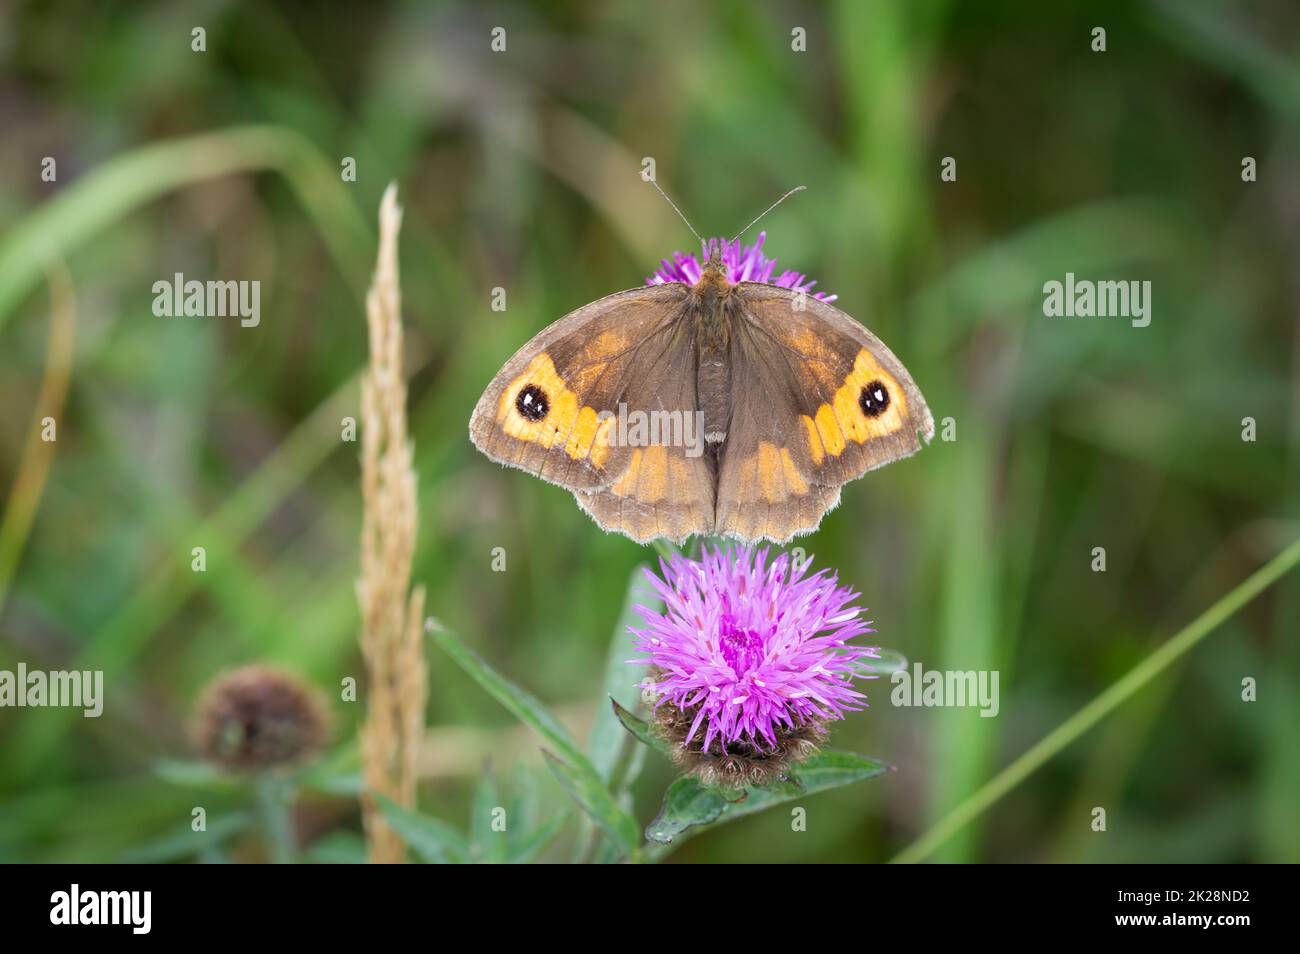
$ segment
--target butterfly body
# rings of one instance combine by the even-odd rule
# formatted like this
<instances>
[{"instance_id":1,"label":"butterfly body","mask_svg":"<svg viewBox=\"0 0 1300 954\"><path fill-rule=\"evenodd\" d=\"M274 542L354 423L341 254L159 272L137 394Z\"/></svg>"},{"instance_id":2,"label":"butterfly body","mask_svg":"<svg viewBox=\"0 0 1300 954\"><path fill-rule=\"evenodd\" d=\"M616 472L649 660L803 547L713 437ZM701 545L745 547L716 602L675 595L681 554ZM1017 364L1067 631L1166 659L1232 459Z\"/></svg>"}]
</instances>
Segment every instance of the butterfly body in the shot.
<instances>
[{"instance_id":1,"label":"butterfly body","mask_svg":"<svg viewBox=\"0 0 1300 954\"><path fill-rule=\"evenodd\" d=\"M661 537L680 542L694 533L782 541L817 528L823 515L839 502L841 485L868 471L915 452L934 435L931 413L908 372L881 341L843 312L803 293L761 282L731 283L715 251L693 286L674 282L623 291L581 308L541 332L509 361L484 392L470 421L471 440L489 457L565 487L601 526L644 542Z\"/></svg>"},{"instance_id":2,"label":"butterfly body","mask_svg":"<svg viewBox=\"0 0 1300 954\"><path fill-rule=\"evenodd\" d=\"M696 357L697 390L703 421L703 432L707 444L713 452L725 441L726 430L731 416L731 367L729 357L733 316L731 298L733 286L728 284L722 271L711 263L705 269L699 282L692 286L683 307L683 320L692 323Z\"/></svg>"}]
</instances>

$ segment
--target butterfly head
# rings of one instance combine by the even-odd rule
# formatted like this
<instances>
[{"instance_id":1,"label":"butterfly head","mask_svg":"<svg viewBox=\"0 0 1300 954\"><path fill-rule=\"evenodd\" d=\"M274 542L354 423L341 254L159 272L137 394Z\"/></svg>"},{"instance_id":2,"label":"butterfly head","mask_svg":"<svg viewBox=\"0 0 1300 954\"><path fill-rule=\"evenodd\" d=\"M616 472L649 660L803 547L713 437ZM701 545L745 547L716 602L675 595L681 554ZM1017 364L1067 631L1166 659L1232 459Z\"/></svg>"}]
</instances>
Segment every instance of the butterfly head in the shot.
<instances>
[{"instance_id":1,"label":"butterfly head","mask_svg":"<svg viewBox=\"0 0 1300 954\"><path fill-rule=\"evenodd\" d=\"M694 287L700 300L711 302L718 297L727 295L731 289L731 282L728 277L728 267L723 258L723 240L715 239L706 243L707 257L701 269L700 276Z\"/></svg>"},{"instance_id":2,"label":"butterfly head","mask_svg":"<svg viewBox=\"0 0 1300 954\"><path fill-rule=\"evenodd\" d=\"M714 239L708 243L708 256L703 266L701 280L707 277L715 279L725 279L728 273L728 269L722 257L722 240Z\"/></svg>"}]
</instances>

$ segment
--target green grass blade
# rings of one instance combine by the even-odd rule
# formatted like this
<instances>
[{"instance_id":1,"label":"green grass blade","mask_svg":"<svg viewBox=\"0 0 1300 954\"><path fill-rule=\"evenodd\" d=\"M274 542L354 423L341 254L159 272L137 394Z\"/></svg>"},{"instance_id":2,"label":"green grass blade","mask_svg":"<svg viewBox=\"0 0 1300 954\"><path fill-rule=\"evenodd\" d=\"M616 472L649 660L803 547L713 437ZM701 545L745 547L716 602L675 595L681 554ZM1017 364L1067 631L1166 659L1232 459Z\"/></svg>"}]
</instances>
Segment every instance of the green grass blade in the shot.
<instances>
[{"instance_id":1,"label":"green grass blade","mask_svg":"<svg viewBox=\"0 0 1300 954\"><path fill-rule=\"evenodd\" d=\"M547 763L565 790L583 809L587 814L614 842L625 857L636 857L640 840L638 826L634 818L619 806L609 791L593 773L570 765L554 754L544 749L543 754Z\"/></svg>"},{"instance_id":2,"label":"green grass blade","mask_svg":"<svg viewBox=\"0 0 1300 954\"><path fill-rule=\"evenodd\" d=\"M567 812L555 816L545 822L522 841L520 845L510 856L509 863L514 864L525 864L533 862L557 836L569 819Z\"/></svg>"},{"instance_id":3,"label":"green grass blade","mask_svg":"<svg viewBox=\"0 0 1300 954\"><path fill-rule=\"evenodd\" d=\"M206 851L216 848L229 839L251 828L254 820L250 814L241 812L209 819L206 831L194 832L187 821L183 828L137 846L121 856L120 862L141 864L170 862L197 857Z\"/></svg>"},{"instance_id":4,"label":"green grass blade","mask_svg":"<svg viewBox=\"0 0 1300 954\"><path fill-rule=\"evenodd\" d=\"M490 766L485 766L473 798L470 832L471 842L471 856L475 861L495 864L504 863L508 855L507 830L493 830L494 811L501 807L498 790ZM507 819L507 824L514 824L514 819Z\"/></svg>"},{"instance_id":5,"label":"green grass blade","mask_svg":"<svg viewBox=\"0 0 1300 954\"><path fill-rule=\"evenodd\" d=\"M913 863L926 858L974 819L978 817L1062 750L1088 731L1263 591L1300 563L1300 540L1297 540L1227 594L1123 676L1023 754L891 860L895 863Z\"/></svg>"},{"instance_id":6,"label":"green grass blade","mask_svg":"<svg viewBox=\"0 0 1300 954\"><path fill-rule=\"evenodd\" d=\"M0 247L0 328L16 306L38 286L51 263L61 256L65 258L115 222L163 195L213 178L259 170L277 170L284 173L321 228L322 236L336 254L336 260L362 300L367 276L357 266L357 241L370 234L335 176L329 176L324 160L307 140L288 129L252 125L142 146L105 162L10 228Z\"/></svg>"},{"instance_id":7,"label":"green grass blade","mask_svg":"<svg viewBox=\"0 0 1300 954\"><path fill-rule=\"evenodd\" d=\"M388 823L406 842L414 853L428 863L468 863L470 859L470 848L466 838L450 825L436 818L406 809L385 796L376 794L374 797Z\"/></svg>"},{"instance_id":8,"label":"green grass blade","mask_svg":"<svg viewBox=\"0 0 1300 954\"><path fill-rule=\"evenodd\" d=\"M628 628L640 624L642 618L634 609L639 603L657 611L662 608L662 603L648 585L644 575L644 564L634 569L630 579L623 608L611 639L604 672L604 696L629 709L636 706L639 694L636 685L644 673L644 667L629 665L627 661L636 655L633 645L635 640ZM598 708L588 742L590 759L598 774L607 784L611 782L627 739L614 710L602 704Z\"/></svg>"},{"instance_id":9,"label":"green grass blade","mask_svg":"<svg viewBox=\"0 0 1300 954\"><path fill-rule=\"evenodd\" d=\"M432 618L426 622L426 631L440 648L484 689L517 718L536 732L572 766L598 778L594 769L580 750L569 731L533 696L502 676L453 634Z\"/></svg>"}]
</instances>

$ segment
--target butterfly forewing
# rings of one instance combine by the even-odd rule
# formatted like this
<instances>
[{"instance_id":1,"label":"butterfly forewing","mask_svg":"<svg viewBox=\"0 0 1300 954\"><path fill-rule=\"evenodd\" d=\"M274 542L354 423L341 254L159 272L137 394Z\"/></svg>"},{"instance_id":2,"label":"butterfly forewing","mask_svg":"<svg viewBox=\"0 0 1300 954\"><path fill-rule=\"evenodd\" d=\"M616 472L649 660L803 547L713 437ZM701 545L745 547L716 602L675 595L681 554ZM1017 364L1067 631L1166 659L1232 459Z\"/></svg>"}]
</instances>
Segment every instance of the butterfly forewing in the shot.
<instances>
[{"instance_id":1,"label":"butterfly forewing","mask_svg":"<svg viewBox=\"0 0 1300 954\"><path fill-rule=\"evenodd\" d=\"M699 520L712 521L714 479L703 456L692 456L684 442L645 446L639 417L695 423L696 411L694 351L684 308L690 290L682 284L641 287L609 296L574 312L545 329L515 354L484 391L471 418L470 435L476 446L495 461L527 471L575 492L581 504L605 527L643 540L662 535L686 536Z\"/></svg>"}]
</instances>

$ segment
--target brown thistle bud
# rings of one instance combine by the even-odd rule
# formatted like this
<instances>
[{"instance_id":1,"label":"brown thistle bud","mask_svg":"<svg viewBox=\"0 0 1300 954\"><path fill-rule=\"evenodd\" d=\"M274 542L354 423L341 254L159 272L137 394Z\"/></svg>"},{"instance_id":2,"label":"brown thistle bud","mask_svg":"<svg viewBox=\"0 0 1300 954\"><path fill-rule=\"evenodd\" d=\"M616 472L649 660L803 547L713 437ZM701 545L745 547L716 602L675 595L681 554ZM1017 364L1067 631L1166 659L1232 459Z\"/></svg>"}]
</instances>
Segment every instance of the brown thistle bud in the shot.
<instances>
[{"instance_id":1,"label":"brown thistle bud","mask_svg":"<svg viewBox=\"0 0 1300 954\"><path fill-rule=\"evenodd\" d=\"M811 721L792 727L780 723L774 728L776 745L760 748L745 740L737 740L727 743L725 753L719 739L714 739L707 751L701 750L699 734L688 744L684 744L695 719L696 711L679 709L671 702L664 700L654 714L655 729L671 746L671 757L685 775L694 775L706 786L730 789L765 786L784 778L792 766L814 755L829 731L821 721Z\"/></svg>"},{"instance_id":2,"label":"brown thistle bud","mask_svg":"<svg viewBox=\"0 0 1300 954\"><path fill-rule=\"evenodd\" d=\"M197 706L194 733L195 744L205 758L229 770L254 773L277 767L286 767L308 760L325 746L331 733L329 713L318 692L297 677L266 666L253 664L224 673L211 682L205 690Z\"/></svg>"}]
</instances>

